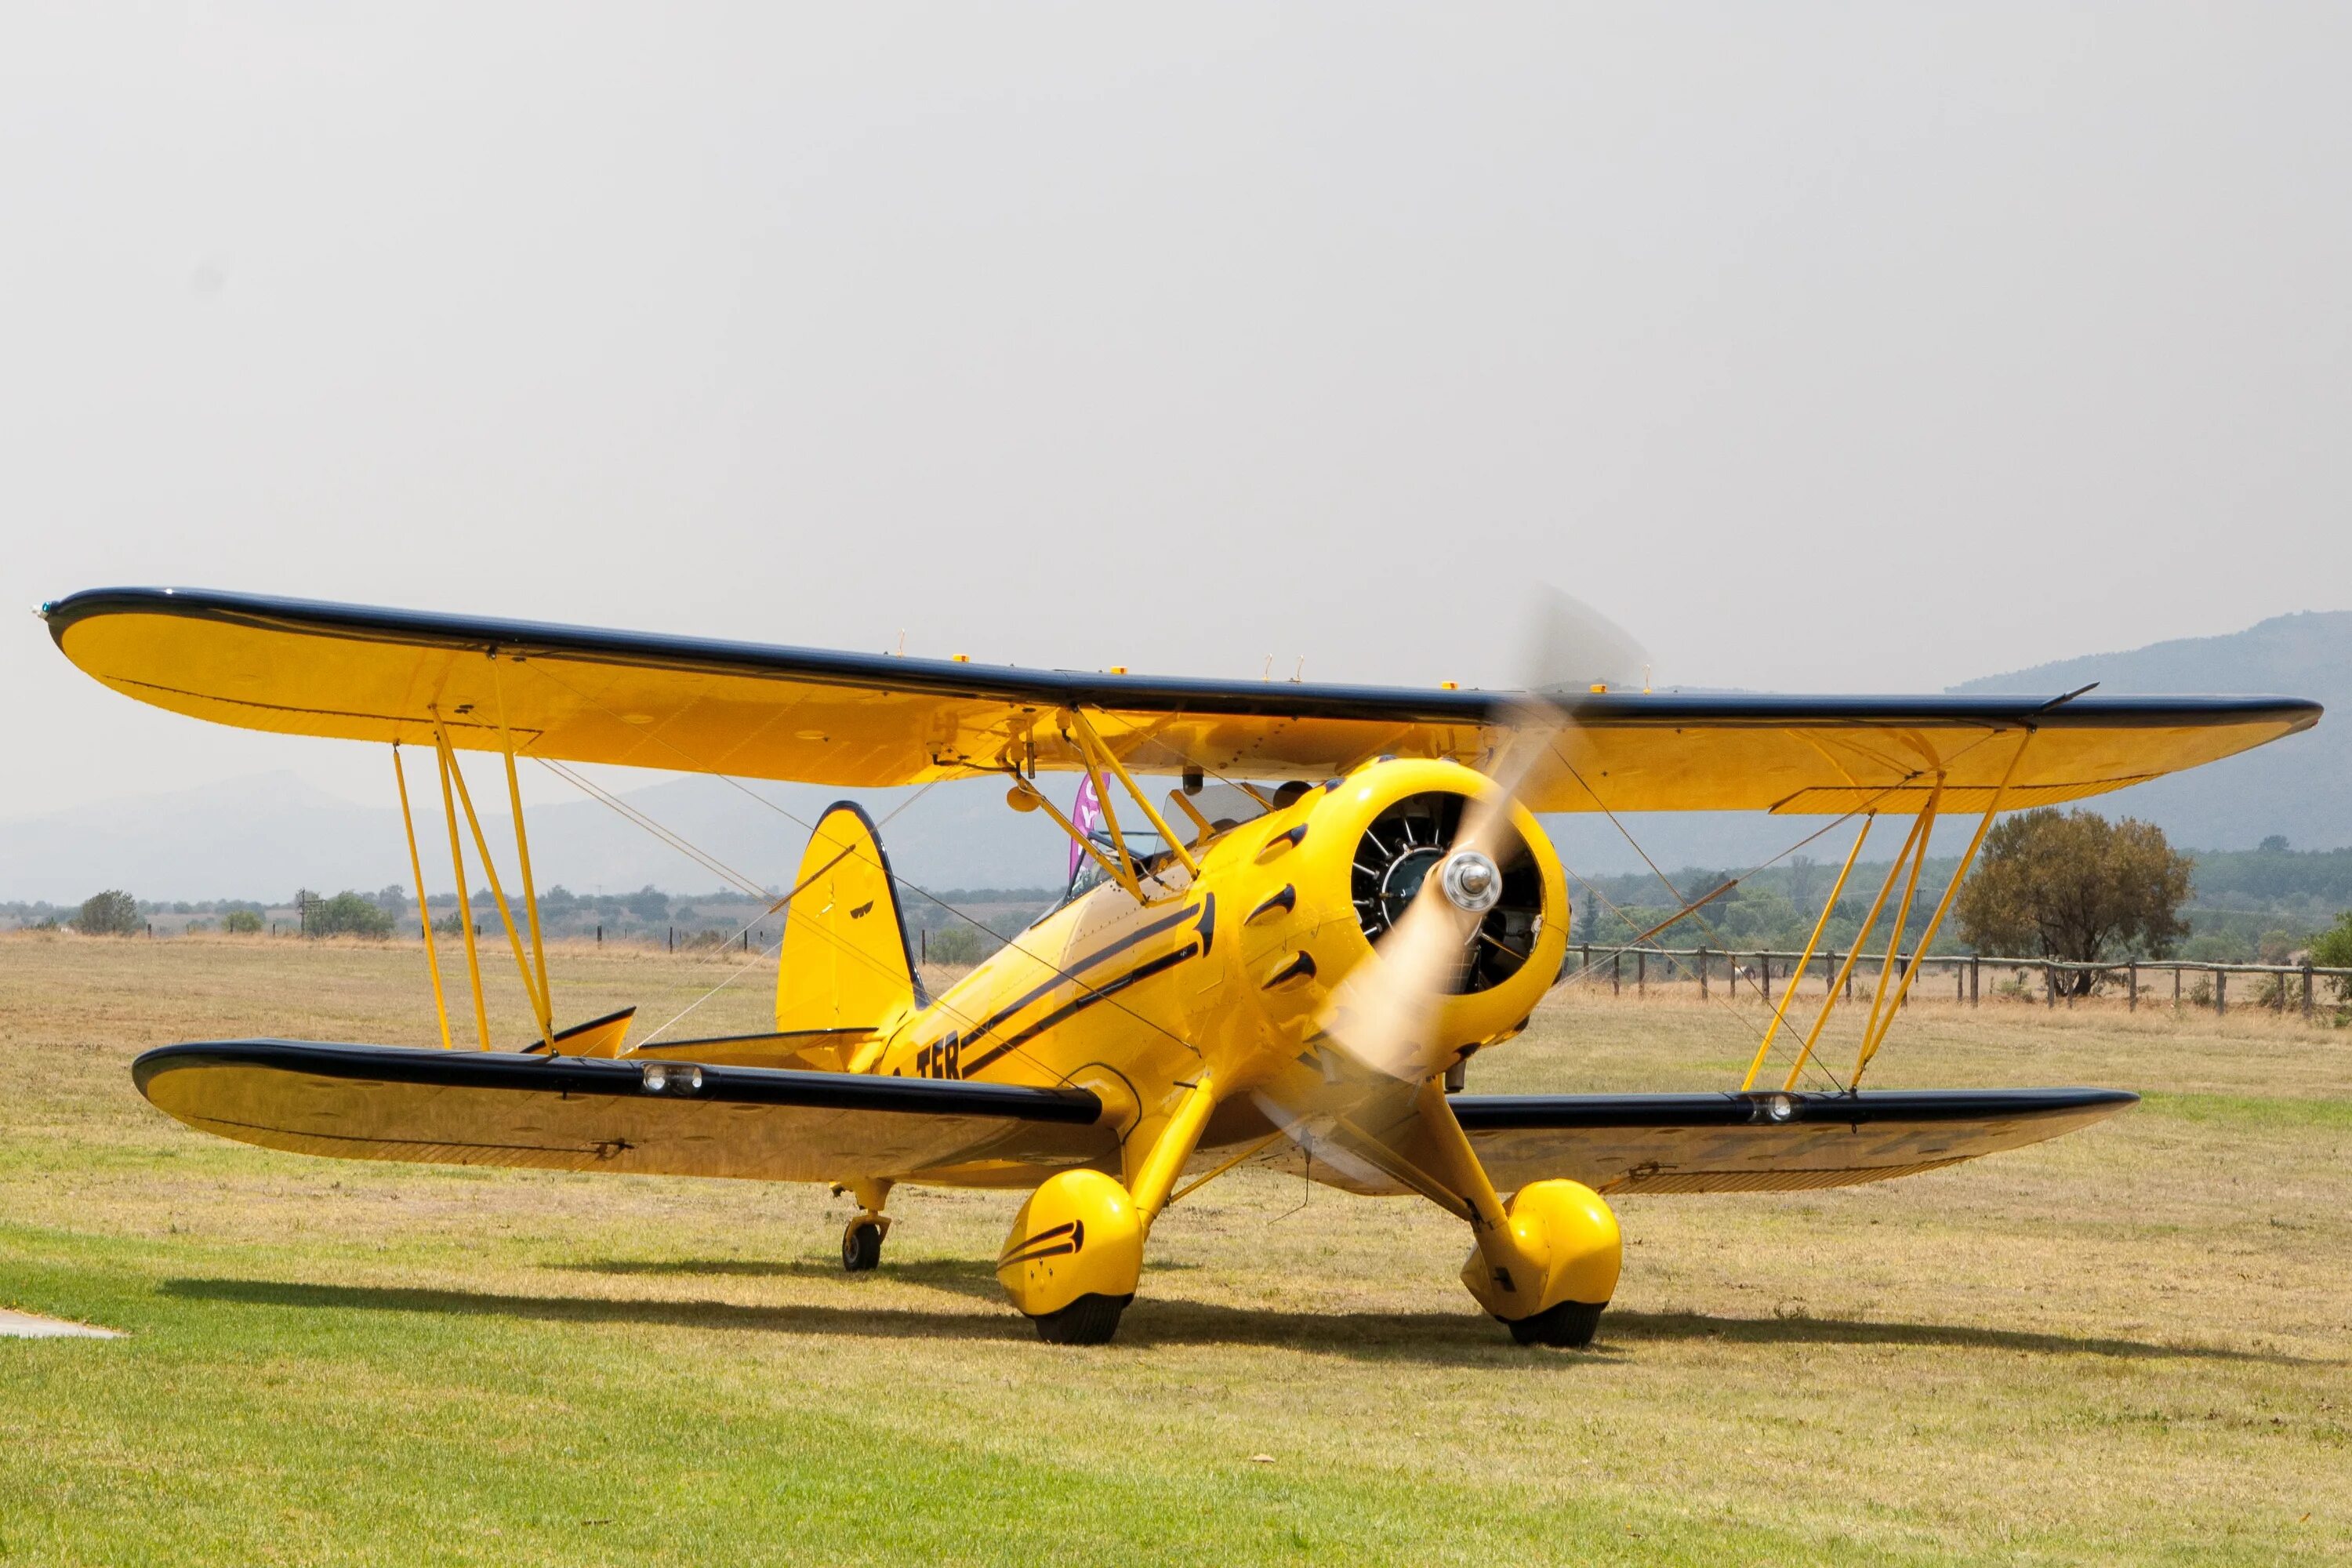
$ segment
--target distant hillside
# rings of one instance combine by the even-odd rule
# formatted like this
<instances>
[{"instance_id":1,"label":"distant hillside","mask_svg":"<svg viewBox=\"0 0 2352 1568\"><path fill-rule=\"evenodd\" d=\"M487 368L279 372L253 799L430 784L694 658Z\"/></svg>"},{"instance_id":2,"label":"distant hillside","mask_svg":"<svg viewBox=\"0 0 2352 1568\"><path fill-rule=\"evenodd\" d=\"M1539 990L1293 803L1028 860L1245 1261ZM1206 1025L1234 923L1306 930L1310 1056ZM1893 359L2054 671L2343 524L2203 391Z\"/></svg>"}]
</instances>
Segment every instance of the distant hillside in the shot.
<instances>
[{"instance_id":1,"label":"distant hillside","mask_svg":"<svg viewBox=\"0 0 2352 1568\"><path fill-rule=\"evenodd\" d=\"M121 887L146 900L288 899L296 888L369 889L413 881L397 809L355 806L281 772L164 795L95 804L0 825L0 900L76 902L103 887ZM987 782L860 793L898 873L928 888L1032 888L1061 881L1067 842L1042 814L1017 815L1003 808L1002 785ZM684 776L625 794L629 805L763 887L790 880L817 816L844 792L814 786L753 784L775 810L716 779ZM585 800L531 808L528 818L535 871L542 887L562 883L581 893L628 891L648 884L673 891L710 889L721 879L600 803ZM429 795L419 796L417 827L430 888L449 887L446 833ZM511 829L505 815L485 816L484 827L511 876Z\"/></svg>"},{"instance_id":2,"label":"distant hillside","mask_svg":"<svg viewBox=\"0 0 2352 1568\"><path fill-rule=\"evenodd\" d=\"M1979 679L1950 689L1957 693L2061 693L2096 679L2103 694L2263 694L2311 698L2326 704L2330 714L2313 731L2221 763L2099 798L2099 810L2152 820L2178 845L2203 849L2249 850L2271 835L2282 835L2298 850L2352 846L2352 611L2280 616L2232 635L2162 642L2135 650L2084 657Z\"/></svg>"}]
</instances>

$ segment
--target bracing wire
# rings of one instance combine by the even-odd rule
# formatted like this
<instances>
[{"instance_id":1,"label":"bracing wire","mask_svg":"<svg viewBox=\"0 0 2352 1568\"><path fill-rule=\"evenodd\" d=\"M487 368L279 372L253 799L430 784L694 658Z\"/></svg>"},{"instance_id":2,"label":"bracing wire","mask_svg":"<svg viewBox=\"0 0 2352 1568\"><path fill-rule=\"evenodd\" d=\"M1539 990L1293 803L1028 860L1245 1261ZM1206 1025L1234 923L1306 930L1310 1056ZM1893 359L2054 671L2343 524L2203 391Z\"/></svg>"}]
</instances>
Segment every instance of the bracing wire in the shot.
<instances>
[{"instance_id":1,"label":"bracing wire","mask_svg":"<svg viewBox=\"0 0 2352 1568\"><path fill-rule=\"evenodd\" d=\"M983 921L894 871L888 873L893 885L920 897L1070 984L1197 1056L1197 1048L1181 1036L1124 1002L1118 995L1089 984L1062 965L1013 940L1003 939ZM712 776L811 833L816 828L793 812L729 774L709 765L667 737L656 734L650 737L685 761L689 770ZM542 660L523 661L532 669L575 698L618 721L612 710L548 670ZM951 1017L969 1025L972 1020L954 1009L934 1002ZM920 797L919 794L894 808L885 821ZM1029 1053L1016 1046L1014 1054L1025 1056Z\"/></svg>"}]
</instances>

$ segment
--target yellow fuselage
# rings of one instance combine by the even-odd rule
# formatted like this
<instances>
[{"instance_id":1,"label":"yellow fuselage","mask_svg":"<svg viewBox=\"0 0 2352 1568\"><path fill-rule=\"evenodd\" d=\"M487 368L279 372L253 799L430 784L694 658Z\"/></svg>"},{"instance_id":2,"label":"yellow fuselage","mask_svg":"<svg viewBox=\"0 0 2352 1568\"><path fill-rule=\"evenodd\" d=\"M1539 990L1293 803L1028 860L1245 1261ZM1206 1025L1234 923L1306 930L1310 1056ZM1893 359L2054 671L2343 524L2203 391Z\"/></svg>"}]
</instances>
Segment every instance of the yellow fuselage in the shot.
<instances>
[{"instance_id":1,"label":"yellow fuselage","mask_svg":"<svg viewBox=\"0 0 2352 1568\"><path fill-rule=\"evenodd\" d=\"M1307 1107L1334 1073L1320 1026L1335 988L1359 964L1379 962L1351 898L1350 868L1366 827L1390 805L1417 793L1485 798L1496 786L1473 770L1444 761L1403 760L1370 763L1281 809L1229 829L1196 847L1197 879L1172 863L1143 882L1147 901L1108 882L1045 917L935 999L887 1027L847 1064L856 1071L1087 1089L1099 1097L1123 1143L1128 1178L1205 1069L1220 1109L1199 1144L1204 1151L1266 1135L1284 1121L1265 1106ZM1565 894L1559 865L1535 820L1514 806L1512 820L1540 871L1544 913L1528 959L1509 980L1442 1003L1431 1021L1430 1060L1447 1061L1516 1034L1556 976L1566 951ZM979 1166L937 1176L978 1184L1032 1184L1034 1170Z\"/></svg>"}]
</instances>

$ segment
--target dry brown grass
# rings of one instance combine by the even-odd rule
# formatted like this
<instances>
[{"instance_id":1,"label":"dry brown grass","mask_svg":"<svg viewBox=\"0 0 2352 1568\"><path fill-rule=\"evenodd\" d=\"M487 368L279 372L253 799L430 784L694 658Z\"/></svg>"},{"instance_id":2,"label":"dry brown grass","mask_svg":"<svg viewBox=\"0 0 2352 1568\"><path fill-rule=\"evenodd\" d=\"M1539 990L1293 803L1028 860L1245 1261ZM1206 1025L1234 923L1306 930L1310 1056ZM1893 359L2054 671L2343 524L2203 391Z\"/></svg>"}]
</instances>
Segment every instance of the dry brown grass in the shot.
<instances>
[{"instance_id":1,"label":"dry brown grass","mask_svg":"<svg viewBox=\"0 0 2352 1568\"><path fill-rule=\"evenodd\" d=\"M1877 1085L2098 1083L2142 1089L2150 1103L2082 1135L1944 1173L1836 1194L1625 1200L1628 1273L1592 1353L1527 1352L1477 1316L1454 1278L1465 1238L1427 1205L1363 1201L1256 1173L1223 1180L1169 1213L1119 1343L1098 1352L1049 1351L1003 1305L987 1266L1016 1201L1006 1194L908 1193L879 1276L845 1280L831 1258L846 1205L814 1189L317 1163L205 1140L146 1108L125 1070L138 1049L174 1039L249 1034L425 1043L433 1030L415 947L201 938L155 942L0 938L10 1092L0 1109L0 1303L124 1325L126 1341L0 1344L0 1443L20 1457L0 1486L0 1557L711 1561L1035 1560L1044 1529L1069 1561L2342 1561L2352 1543L2352 1036L2261 1016L1917 1004L1871 1075ZM1746 1065L1760 1009L1569 994L1473 1073L1478 1089L1725 1088ZM636 1001L650 1027L732 965L565 945L552 958L567 1017ZM693 1033L757 1026L772 977L756 969L691 1016Z\"/></svg>"}]
</instances>

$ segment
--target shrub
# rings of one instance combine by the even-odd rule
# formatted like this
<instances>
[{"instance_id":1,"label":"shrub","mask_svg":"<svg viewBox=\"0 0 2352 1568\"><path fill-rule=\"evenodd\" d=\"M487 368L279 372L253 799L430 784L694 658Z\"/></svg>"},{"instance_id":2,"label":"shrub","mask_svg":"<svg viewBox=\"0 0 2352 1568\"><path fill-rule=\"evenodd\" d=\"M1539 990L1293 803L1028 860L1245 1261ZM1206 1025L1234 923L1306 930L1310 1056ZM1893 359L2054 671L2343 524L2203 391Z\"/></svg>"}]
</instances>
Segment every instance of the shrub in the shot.
<instances>
[{"instance_id":1,"label":"shrub","mask_svg":"<svg viewBox=\"0 0 2352 1568\"><path fill-rule=\"evenodd\" d=\"M221 924L223 931L231 934L257 934L264 928L261 915L254 910L239 909L228 911L223 918Z\"/></svg>"},{"instance_id":2,"label":"shrub","mask_svg":"<svg viewBox=\"0 0 2352 1568\"><path fill-rule=\"evenodd\" d=\"M927 943L929 958L934 963L951 965L975 964L998 944L989 934L971 925L959 923L930 932Z\"/></svg>"},{"instance_id":3,"label":"shrub","mask_svg":"<svg viewBox=\"0 0 2352 1568\"><path fill-rule=\"evenodd\" d=\"M74 921L75 929L87 935L129 935L140 930L142 925L136 900L122 889L108 889L94 895L83 902Z\"/></svg>"},{"instance_id":4,"label":"shrub","mask_svg":"<svg viewBox=\"0 0 2352 1568\"><path fill-rule=\"evenodd\" d=\"M2335 923L2313 941L2309 950L2309 961L2315 966L2328 968L2352 968L2352 910L2338 915ZM2336 1001L2345 1007L2352 1007L2352 975L2336 975L2330 980Z\"/></svg>"}]
</instances>

